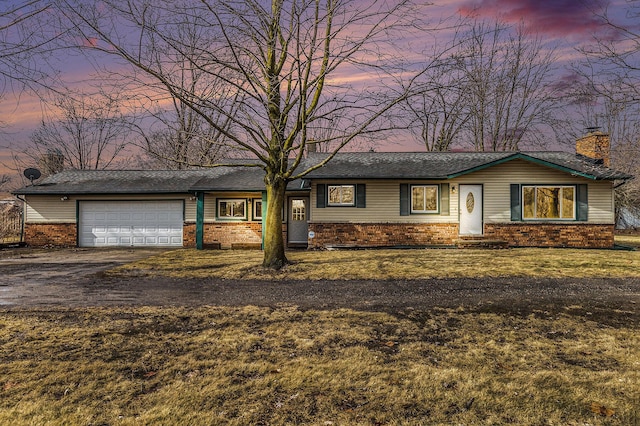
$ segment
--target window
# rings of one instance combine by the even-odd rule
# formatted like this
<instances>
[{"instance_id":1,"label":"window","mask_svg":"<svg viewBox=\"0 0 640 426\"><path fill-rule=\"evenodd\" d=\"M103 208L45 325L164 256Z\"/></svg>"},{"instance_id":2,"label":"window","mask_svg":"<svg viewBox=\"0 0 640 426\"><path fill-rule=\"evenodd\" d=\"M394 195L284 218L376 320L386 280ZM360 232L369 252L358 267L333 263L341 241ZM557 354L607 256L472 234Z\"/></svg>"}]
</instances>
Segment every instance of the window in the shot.
<instances>
[{"instance_id":1,"label":"window","mask_svg":"<svg viewBox=\"0 0 640 426\"><path fill-rule=\"evenodd\" d=\"M323 184L316 184L316 208L335 207L347 207L366 208L366 184L331 185Z\"/></svg>"},{"instance_id":2,"label":"window","mask_svg":"<svg viewBox=\"0 0 640 426\"><path fill-rule=\"evenodd\" d=\"M439 198L438 193L439 185L411 185L411 213L438 213L438 204Z\"/></svg>"},{"instance_id":3,"label":"window","mask_svg":"<svg viewBox=\"0 0 640 426\"><path fill-rule=\"evenodd\" d=\"M254 199L253 202L253 220L260 221L262 220L262 200L260 199Z\"/></svg>"},{"instance_id":4,"label":"window","mask_svg":"<svg viewBox=\"0 0 640 426\"><path fill-rule=\"evenodd\" d=\"M576 186L530 186L522 185L522 193L523 219L528 220L548 220L559 219L572 220L576 219Z\"/></svg>"},{"instance_id":5,"label":"window","mask_svg":"<svg viewBox=\"0 0 640 426\"><path fill-rule=\"evenodd\" d=\"M220 219L247 219L246 210L246 200L240 199L218 199L217 210L217 217Z\"/></svg>"},{"instance_id":6,"label":"window","mask_svg":"<svg viewBox=\"0 0 640 426\"><path fill-rule=\"evenodd\" d=\"M306 221L306 211L305 200L301 199L291 199L291 221Z\"/></svg>"},{"instance_id":7,"label":"window","mask_svg":"<svg viewBox=\"0 0 640 426\"><path fill-rule=\"evenodd\" d=\"M328 206L355 206L355 185L328 185Z\"/></svg>"}]
</instances>

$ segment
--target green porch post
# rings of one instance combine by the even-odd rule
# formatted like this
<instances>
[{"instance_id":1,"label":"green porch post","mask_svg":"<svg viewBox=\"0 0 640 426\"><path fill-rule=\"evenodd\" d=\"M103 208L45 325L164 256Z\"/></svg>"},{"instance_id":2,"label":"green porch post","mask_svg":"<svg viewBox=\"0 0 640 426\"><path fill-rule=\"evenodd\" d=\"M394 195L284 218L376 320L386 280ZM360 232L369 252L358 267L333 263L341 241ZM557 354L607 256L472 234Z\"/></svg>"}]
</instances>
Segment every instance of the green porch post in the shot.
<instances>
[{"instance_id":1,"label":"green porch post","mask_svg":"<svg viewBox=\"0 0 640 426\"><path fill-rule=\"evenodd\" d=\"M204 221L204 192L196 192L197 199L196 218L196 250L203 250Z\"/></svg>"},{"instance_id":2,"label":"green porch post","mask_svg":"<svg viewBox=\"0 0 640 426\"><path fill-rule=\"evenodd\" d=\"M267 206L267 193L266 191L262 191L262 219L261 223L262 229L262 234L261 249L265 250L264 249L264 240L266 224Z\"/></svg>"}]
</instances>

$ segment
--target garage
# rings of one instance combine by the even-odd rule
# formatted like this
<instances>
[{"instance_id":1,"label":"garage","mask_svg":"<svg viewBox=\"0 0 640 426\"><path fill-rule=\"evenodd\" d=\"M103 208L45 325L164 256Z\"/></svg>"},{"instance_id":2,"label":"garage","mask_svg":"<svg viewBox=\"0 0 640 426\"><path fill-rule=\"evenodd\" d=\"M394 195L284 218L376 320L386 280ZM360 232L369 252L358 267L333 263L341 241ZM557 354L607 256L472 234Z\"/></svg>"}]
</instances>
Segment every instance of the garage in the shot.
<instances>
[{"instance_id":1,"label":"garage","mask_svg":"<svg viewBox=\"0 0 640 426\"><path fill-rule=\"evenodd\" d=\"M160 200L158 201L80 201L78 217L78 243L80 247L133 246L156 247L169 246L183 247L183 216L184 207L183 200Z\"/></svg>"}]
</instances>

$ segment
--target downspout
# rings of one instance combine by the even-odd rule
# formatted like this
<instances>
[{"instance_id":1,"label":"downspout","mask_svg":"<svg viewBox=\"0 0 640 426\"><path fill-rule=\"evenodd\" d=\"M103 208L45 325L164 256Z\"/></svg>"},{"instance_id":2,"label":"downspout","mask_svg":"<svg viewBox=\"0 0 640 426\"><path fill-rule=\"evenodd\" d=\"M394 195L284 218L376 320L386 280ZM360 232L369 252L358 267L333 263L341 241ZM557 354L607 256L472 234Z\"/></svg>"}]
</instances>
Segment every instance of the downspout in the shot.
<instances>
[{"instance_id":1,"label":"downspout","mask_svg":"<svg viewBox=\"0 0 640 426\"><path fill-rule=\"evenodd\" d=\"M196 192L197 201L196 214L196 250L203 250L204 221L204 192Z\"/></svg>"},{"instance_id":2,"label":"downspout","mask_svg":"<svg viewBox=\"0 0 640 426\"><path fill-rule=\"evenodd\" d=\"M20 195L16 195L16 198L22 201L23 202L22 211L21 228L20 235L20 239L19 243L21 244L24 243L24 232L25 228L26 210L26 204L27 206L26 198L21 198Z\"/></svg>"},{"instance_id":3,"label":"downspout","mask_svg":"<svg viewBox=\"0 0 640 426\"><path fill-rule=\"evenodd\" d=\"M266 191L262 191L262 220L261 224L262 230L261 245L261 249L264 250L264 246L265 232L266 225L267 205L267 193Z\"/></svg>"}]
</instances>

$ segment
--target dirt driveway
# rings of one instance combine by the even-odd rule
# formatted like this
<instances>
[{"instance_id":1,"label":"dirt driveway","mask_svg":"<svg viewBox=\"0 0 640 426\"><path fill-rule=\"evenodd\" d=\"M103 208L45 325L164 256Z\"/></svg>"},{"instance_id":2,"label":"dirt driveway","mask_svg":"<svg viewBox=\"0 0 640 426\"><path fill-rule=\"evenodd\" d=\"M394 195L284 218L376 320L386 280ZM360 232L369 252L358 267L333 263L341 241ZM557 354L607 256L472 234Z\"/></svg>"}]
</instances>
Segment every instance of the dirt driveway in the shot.
<instances>
[{"instance_id":1,"label":"dirt driveway","mask_svg":"<svg viewBox=\"0 0 640 426\"><path fill-rule=\"evenodd\" d=\"M25 305L64 304L66 300L74 300L78 298L76 287L79 283L95 280L96 276L103 271L125 263L130 262L163 252L159 249L117 249L9 249L0 251L0 306L7 305Z\"/></svg>"},{"instance_id":2,"label":"dirt driveway","mask_svg":"<svg viewBox=\"0 0 640 426\"><path fill-rule=\"evenodd\" d=\"M0 252L0 306L7 308L112 306L117 305L179 305L183 306L220 305L238 306L243 305L271 306L294 305L304 309L325 309L346 308L395 312L399 310L462 306L472 310L509 312L526 315L540 311L564 313L569 312L599 319L610 324L640 324L640 279L542 279L517 277L482 279L467 278L400 281L351 280L347 281L266 281L203 279L175 279L163 277L138 277L114 278L101 274L105 269L162 252L157 250L110 249L106 250L70 249L32 251L10 256Z\"/></svg>"}]
</instances>

